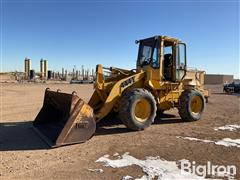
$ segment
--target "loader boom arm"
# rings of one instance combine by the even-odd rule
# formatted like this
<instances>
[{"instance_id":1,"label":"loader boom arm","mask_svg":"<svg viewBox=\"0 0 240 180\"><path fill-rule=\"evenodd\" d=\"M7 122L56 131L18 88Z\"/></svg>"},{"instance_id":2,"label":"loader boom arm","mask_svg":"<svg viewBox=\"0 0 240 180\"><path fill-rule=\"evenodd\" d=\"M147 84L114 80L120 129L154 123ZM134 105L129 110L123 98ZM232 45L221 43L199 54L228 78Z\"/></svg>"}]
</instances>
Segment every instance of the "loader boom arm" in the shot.
<instances>
[{"instance_id":1,"label":"loader boom arm","mask_svg":"<svg viewBox=\"0 0 240 180\"><path fill-rule=\"evenodd\" d=\"M131 86L139 87L142 85L144 76L144 72L143 71L135 72L127 70L120 69L114 68L108 68L116 75L115 77L110 79L110 80L104 78L103 69L102 65L97 65L96 70L96 81L94 85L95 90L88 104L93 108L96 122L100 121L103 118L112 111L113 107L116 107L119 99L124 91ZM119 74L116 74L118 70Z\"/></svg>"}]
</instances>

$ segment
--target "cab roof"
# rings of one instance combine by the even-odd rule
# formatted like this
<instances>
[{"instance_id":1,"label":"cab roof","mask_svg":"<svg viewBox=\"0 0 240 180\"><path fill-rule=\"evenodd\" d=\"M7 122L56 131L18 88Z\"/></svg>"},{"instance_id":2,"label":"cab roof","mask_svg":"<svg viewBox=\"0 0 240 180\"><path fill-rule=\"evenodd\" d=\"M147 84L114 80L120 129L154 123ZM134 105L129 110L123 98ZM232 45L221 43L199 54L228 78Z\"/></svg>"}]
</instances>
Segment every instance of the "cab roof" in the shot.
<instances>
[{"instance_id":1,"label":"cab roof","mask_svg":"<svg viewBox=\"0 0 240 180\"><path fill-rule=\"evenodd\" d=\"M181 42L181 40L179 39L168 36L161 35L157 35L155 36L143 39L137 40L139 41L143 41L155 39L165 39L165 40L177 42Z\"/></svg>"}]
</instances>

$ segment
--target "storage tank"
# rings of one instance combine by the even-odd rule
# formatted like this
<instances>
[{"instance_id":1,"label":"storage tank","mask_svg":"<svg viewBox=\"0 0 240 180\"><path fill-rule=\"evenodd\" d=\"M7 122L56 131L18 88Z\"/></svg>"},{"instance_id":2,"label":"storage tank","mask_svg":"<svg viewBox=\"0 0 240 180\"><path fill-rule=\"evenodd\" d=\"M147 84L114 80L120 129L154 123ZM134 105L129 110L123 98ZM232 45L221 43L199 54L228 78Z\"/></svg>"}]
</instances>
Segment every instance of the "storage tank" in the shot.
<instances>
[{"instance_id":1,"label":"storage tank","mask_svg":"<svg viewBox=\"0 0 240 180\"><path fill-rule=\"evenodd\" d=\"M26 78L29 78L30 74L31 64L31 60L29 58L25 58L24 65L24 69L26 76Z\"/></svg>"},{"instance_id":2,"label":"storage tank","mask_svg":"<svg viewBox=\"0 0 240 180\"><path fill-rule=\"evenodd\" d=\"M60 77L64 78L64 68L62 68L62 76Z\"/></svg>"},{"instance_id":3,"label":"storage tank","mask_svg":"<svg viewBox=\"0 0 240 180\"><path fill-rule=\"evenodd\" d=\"M48 71L47 79L52 79L52 72L53 71L49 70Z\"/></svg>"},{"instance_id":4,"label":"storage tank","mask_svg":"<svg viewBox=\"0 0 240 180\"><path fill-rule=\"evenodd\" d=\"M44 76L44 62L42 58L40 61L40 73L43 78Z\"/></svg>"},{"instance_id":5,"label":"storage tank","mask_svg":"<svg viewBox=\"0 0 240 180\"><path fill-rule=\"evenodd\" d=\"M44 77L47 77L48 73L47 75L48 71L48 61L46 60L44 60Z\"/></svg>"},{"instance_id":6,"label":"storage tank","mask_svg":"<svg viewBox=\"0 0 240 180\"><path fill-rule=\"evenodd\" d=\"M34 79L35 77L35 71L34 70L30 70L30 80Z\"/></svg>"}]
</instances>

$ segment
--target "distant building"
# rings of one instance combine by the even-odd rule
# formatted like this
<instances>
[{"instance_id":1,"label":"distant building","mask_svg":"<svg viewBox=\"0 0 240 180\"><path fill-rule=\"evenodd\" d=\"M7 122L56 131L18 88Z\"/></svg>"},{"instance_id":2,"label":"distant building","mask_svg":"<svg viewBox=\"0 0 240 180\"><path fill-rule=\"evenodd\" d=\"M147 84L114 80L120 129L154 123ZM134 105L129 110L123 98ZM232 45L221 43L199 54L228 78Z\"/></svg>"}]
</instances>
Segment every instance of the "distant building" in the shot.
<instances>
[{"instance_id":1,"label":"distant building","mask_svg":"<svg viewBox=\"0 0 240 180\"><path fill-rule=\"evenodd\" d=\"M205 74L205 79L204 77L205 84L220 84L229 83L233 82L233 75L216 74L215 74Z\"/></svg>"},{"instance_id":2,"label":"distant building","mask_svg":"<svg viewBox=\"0 0 240 180\"><path fill-rule=\"evenodd\" d=\"M25 58L24 63L24 67L25 77L28 78L29 78L30 74L31 66L31 60L29 58Z\"/></svg>"},{"instance_id":3,"label":"distant building","mask_svg":"<svg viewBox=\"0 0 240 180\"><path fill-rule=\"evenodd\" d=\"M44 77L44 60L42 58L40 61L40 71L41 77Z\"/></svg>"},{"instance_id":4,"label":"distant building","mask_svg":"<svg viewBox=\"0 0 240 180\"><path fill-rule=\"evenodd\" d=\"M47 75L48 71L48 61L46 60L44 60L44 77L46 78L48 74Z\"/></svg>"},{"instance_id":5,"label":"distant building","mask_svg":"<svg viewBox=\"0 0 240 180\"><path fill-rule=\"evenodd\" d=\"M47 78L47 77L48 73L47 75L48 71L48 61L46 60L41 59L40 62L40 73L42 78Z\"/></svg>"}]
</instances>

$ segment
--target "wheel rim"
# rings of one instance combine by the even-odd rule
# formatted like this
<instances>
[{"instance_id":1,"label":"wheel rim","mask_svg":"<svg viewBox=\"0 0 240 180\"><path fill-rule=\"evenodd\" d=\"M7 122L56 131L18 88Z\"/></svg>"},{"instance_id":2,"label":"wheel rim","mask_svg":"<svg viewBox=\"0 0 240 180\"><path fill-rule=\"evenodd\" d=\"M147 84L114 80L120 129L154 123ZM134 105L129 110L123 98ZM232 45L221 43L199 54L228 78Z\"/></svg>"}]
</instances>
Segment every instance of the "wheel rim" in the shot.
<instances>
[{"instance_id":1,"label":"wheel rim","mask_svg":"<svg viewBox=\"0 0 240 180\"><path fill-rule=\"evenodd\" d=\"M191 103L191 112L196 115L200 113L201 113L202 107L202 99L198 96L196 96L192 98Z\"/></svg>"},{"instance_id":2,"label":"wheel rim","mask_svg":"<svg viewBox=\"0 0 240 180\"><path fill-rule=\"evenodd\" d=\"M149 118L151 114L151 106L149 102L146 99L142 98L136 103L135 107L134 114L137 121L142 122L146 121L148 118L149 120Z\"/></svg>"}]
</instances>

